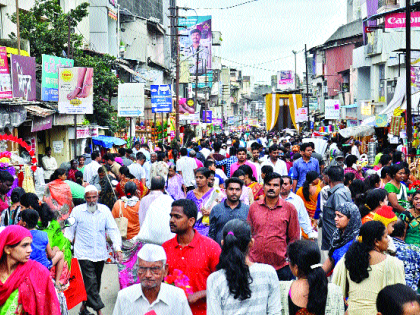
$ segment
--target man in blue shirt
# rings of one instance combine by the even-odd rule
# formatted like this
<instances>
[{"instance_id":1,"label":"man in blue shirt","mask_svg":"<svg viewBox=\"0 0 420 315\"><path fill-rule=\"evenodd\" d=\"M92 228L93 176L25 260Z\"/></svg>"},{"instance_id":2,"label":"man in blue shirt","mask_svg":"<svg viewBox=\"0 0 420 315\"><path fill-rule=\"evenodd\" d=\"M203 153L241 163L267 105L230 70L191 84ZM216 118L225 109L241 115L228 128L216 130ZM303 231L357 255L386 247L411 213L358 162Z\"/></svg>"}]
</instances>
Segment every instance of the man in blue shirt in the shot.
<instances>
[{"instance_id":1,"label":"man in blue shirt","mask_svg":"<svg viewBox=\"0 0 420 315\"><path fill-rule=\"evenodd\" d=\"M313 151L311 144L307 143L303 143L300 148L300 153L302 157L294 162L293 167L293 172L292 176L293 180L293 191L296 192L304 183L306 178L306 174L310 171L315 171L320 173L319 164L318 160L311 156Z\"/></svg>"}]
</instances>

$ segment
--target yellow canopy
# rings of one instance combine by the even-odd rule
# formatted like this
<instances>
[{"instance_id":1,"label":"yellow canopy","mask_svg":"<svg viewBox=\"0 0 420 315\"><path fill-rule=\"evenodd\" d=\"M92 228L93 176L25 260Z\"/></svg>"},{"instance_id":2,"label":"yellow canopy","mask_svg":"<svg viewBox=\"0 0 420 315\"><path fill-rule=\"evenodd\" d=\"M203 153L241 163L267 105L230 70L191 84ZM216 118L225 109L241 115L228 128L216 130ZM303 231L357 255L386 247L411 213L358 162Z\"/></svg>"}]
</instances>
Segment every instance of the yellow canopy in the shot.
<instances>
[{"instance_id":1,"label":"yellow canopy","mask_svg":"<svg viewBox=\"0 0 420 315\"><path fill-rule=\"evenodd\" d=\"M8 55L9 58L11 53L12 54L18 55L18 49L10 47L6 47L6 51ZM24 56L28 56L28 57L30 56L28 52L24 50L21 49L20 51L20 55Z\"/></svg>"},{"instance_id":2,"label":"yellow canopy","mask_svg":"<svg viewBox=\"0 0 420 315\"><path fill-rule=\"evenodd\" d=\"M295 113L297 109L302 107L302 95L298 94L267 94L265 99L266 101L266 119L267 117L266 126L267 131L272 130L276 125L278 120L280 109L280 99L287 100L286 102L282 102L282 106L289 106L290 116L291 114L291 119L295 128L297 129Z\"/></svg>"}]
</instances>

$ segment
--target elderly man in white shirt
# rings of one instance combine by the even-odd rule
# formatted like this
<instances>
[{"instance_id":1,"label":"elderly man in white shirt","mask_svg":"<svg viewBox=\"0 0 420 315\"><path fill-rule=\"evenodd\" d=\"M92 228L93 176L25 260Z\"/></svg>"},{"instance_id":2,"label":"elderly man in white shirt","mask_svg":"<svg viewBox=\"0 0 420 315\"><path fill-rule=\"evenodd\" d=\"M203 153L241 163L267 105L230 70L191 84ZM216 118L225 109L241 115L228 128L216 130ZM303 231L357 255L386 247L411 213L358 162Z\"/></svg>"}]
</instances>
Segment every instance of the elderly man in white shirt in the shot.
<instances>
[{"instance_id":1,"label":"elderly man in white shirt","mask_svg":"<svg viewBox=\"0 0 420 315\"><path fill-rule=\"evenodd\" d=\"M58 168L57 163L55 158L51 156L52 152L51 148L47 146L46 151L46 155L42 157L42 165L44 169L44 178L47 183L51 180L50 179L51 176L57 168Z\"/></svg>"},{"instance_id":2,"label":"elderly man in white shirt","mask_svg":"<svg viewBox=\"0 0 420 315\"><path fill-rule=\"evenodd\" d=\"M92 180L97 174L98 176L98 169L102 166L98 163L101 159L100 154L98 151L94 151L91 155L92 158L92 162L85 166L85 168L83 174L83 180L88 183L93 184Z\"/></svg>"},{"instance_id":3,"label":"elderly man in white shirt","mask_svg":"<svg viewBox=\"0 0 420 315\"><path fill-rule=\"evenodd\" d=\"M105 307L99 294L101 283L101 277L105 261L109 255L106 246L106 233L110 238L117 256L118 262L122 260L121 246L122 242L121 236L118 228L109 208L107 206L97 203L98 199L98 191L95 186L91 185L85 188L85 197L86 203L75 207L71 213L70 217L75 219L74 225L66 228L64 236L74 243L74 257L78 259L81 269L87 295L87 301L83 302L79 314L85 315L91 314L86 307L90 307L96 311L98 315L102 315L101 309Z\"/></svg>"},{"instance_id":4,"label":"elderly man in white shirt","mask_svg":"<svg viewBox=\"0 0 420 315\"><path fill-rule=\"evenodd\" d=\"M164 250L162 246L151 244L145 244L138 253L138 274L141 284L135 284L120 291L118 295L113 315L138 314L147 314L166 315L173 314L192 315L186 296L183 290L169 284L163 283L163 278L167 275L168 267L166 263L167 258Z\"/></svg>"},{"instance_id":5,"label":"elderly man in white shirt","mask_svg":"<svg viewBox=\"0 0 420 315\"><path fill-rule=\"evenodd\" d=\"M292 181L291 177L287 176L282 176L282 184L280 194L281 198L290 203L294 205L298 213L298 218L299 224L302 229L308 237L310 239L314 239L318 238L318 232L313 229L311 223L308 213L305 207L302 199L294 193L292 191Z\"/></svg>"}]
</instances>

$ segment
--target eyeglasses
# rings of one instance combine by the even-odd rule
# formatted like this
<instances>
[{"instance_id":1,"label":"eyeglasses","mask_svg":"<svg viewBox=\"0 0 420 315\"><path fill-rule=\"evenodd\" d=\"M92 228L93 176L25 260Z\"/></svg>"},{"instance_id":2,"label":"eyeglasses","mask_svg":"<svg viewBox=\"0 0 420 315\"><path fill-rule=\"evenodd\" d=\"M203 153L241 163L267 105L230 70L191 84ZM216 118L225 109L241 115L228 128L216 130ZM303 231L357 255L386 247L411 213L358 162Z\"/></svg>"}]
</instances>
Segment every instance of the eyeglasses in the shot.
<instances>
[{"instance_id":1,"label":"eyeglasses","mask_svg":"<svg viewBox=\"0 0 420 315\"><path fill-rule=\"evenodd\" d=\"M164 269L161 267L156 266L154 267L138 267L138 273L141 274L146 274L148 269L149 270L153 275L157 275Z\"/></svg>"}]
</instances>

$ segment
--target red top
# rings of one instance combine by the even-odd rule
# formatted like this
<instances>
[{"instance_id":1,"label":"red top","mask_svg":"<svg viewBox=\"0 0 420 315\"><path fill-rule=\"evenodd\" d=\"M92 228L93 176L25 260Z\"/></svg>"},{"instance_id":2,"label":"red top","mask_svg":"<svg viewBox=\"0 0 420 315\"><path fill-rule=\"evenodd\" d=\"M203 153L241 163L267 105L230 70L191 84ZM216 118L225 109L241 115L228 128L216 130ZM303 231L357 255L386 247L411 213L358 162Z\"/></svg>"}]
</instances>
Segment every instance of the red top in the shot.
<instances>
[{"instance_id":1,"label":"red top","mask_svg":"<svg viewBox=\"0 0 420 315\"><path fill-rule=\"evenodd\" d=\"M169 274L170 276L175 268L181 271L189 278L192 289L194 293L200 291L206 290L206 284L208 276L215 271L218 263L221 250L220 246L213 240L200 234L194 229L195 234L193 240L187 246L181 247L178 242L176 236L162 245L165 250L167 257L167 263L169 267ZM202 299L190 306L193 314L196 315L206 315L206 299Z\"/></svg>"},{"instance_id":2,"label":"red top","mask_svg":"<svg viewBox=\"0 0 420 315\"><path fill-rule=\"evenodd\" d=\"M254 202L250 207L247 220L252 229L252 234L255 241L254 246L251 247L249 256L251 261L255 262L268 264L272 266L277 270L281 269L287 265L286 259L286 253L287 245L300 238L300 230L297 211L292 204L279 198L277 206L273 209L268 208L264 199Z\"/></svg>"}]
</instances>

